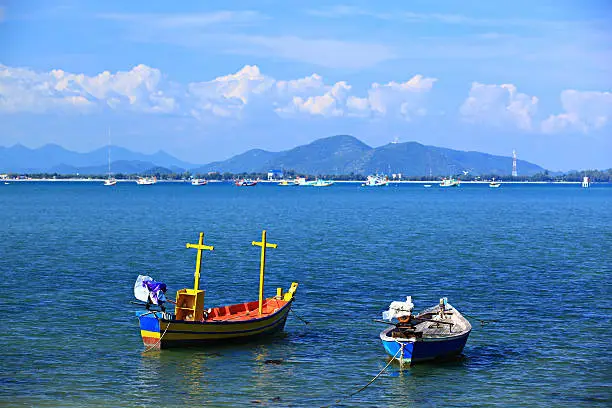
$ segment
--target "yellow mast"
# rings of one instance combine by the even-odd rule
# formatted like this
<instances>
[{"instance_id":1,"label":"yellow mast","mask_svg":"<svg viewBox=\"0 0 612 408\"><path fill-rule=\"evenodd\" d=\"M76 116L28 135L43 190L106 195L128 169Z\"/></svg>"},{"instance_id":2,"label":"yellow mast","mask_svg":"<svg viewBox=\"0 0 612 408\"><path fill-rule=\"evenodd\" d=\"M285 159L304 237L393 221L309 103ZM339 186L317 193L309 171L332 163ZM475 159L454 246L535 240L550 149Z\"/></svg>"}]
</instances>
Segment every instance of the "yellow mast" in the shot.
<instances>
[{"instance_id":1,"label":"yellow mast","mask_svg":"<svg viewBox=\"0 0 612 408\"><path fill-rule=\"evenodd\" d=\"M261 247L260 275L259 296L259 306L258 310L260 316L262 313L263 299L264 283L265 261L266 252L266 248L277 248L277 244L271 244L266 242L266 230L262 230L262 238L261 242L252 241L252 245Z\"/></svg>"},{"instance_id":2,"label":"yellow mast","mask_svg":"<svg viewBox=\"0 0 612 408\"><path fill-rule=\"evenodd\" d=\"M200 271L201 267L202 255L202 250L210 250L210 251L214 250L214 246L208 246L203 244L204 238L204 233L200 232L198 244L193 244L187 243L185 248L193 248L198 250L197 255L196 263L196 267L194 275L194 291L197 291L199 287Z\"/></svg>"}]
</instances>

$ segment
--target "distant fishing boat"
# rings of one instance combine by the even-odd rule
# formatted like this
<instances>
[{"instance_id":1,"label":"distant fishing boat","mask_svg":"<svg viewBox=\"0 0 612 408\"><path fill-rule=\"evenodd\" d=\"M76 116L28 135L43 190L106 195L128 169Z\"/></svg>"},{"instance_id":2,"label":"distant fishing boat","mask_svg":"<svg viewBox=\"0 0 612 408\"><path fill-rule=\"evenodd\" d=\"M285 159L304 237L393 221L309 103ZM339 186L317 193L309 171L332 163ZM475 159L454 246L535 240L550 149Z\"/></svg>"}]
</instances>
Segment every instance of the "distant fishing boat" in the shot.
<instances>
[{"instance_id":1,"label":"distant fishing boat","mask_svg":"<svg viewBox=\"0 0 612 408\"><path fill-rule=\"evenodd\" d=\"M496 179L491 179L493 180L489 183L489 187L492 188L497 188L501 186L501 182L497 181L494 180Z\"/></svg>"},{"instance_id":2,"label":"distant fishing boat","mask_svg":"<svg viewBox=\"0 0 612 408\"><path fill-rule=\"evenodd\" d=\"M388 185L389 181L387 177L380 175L369 175L366 180L362 185L362 186L367 187L377 187L384 186Z\"/></svg>"},{"instance_id":3,"label":"distant fishing boat","mask_svg":"<svg viewBox=\"0 0 612 408\"><path fill-rule=\"evenodd\" d=\"M235 185L244 187L255 186L258 182L258 180L244 179L237 179L239 180L235 180Z\"/></svg>"},{"instance_id":4,"label":"distant fishing boat","mask_svg":"<svg viewBox=\"0 0 612 408\"><path fill-rule=\"evenodd\" d=\"M429 188L433 186L430 184L425 184L424 186L425 188Z\"/></svg>"},{"instance_id":5,"label":"distant fishing boat","mask_svg":"<svg viewBox=\"0 0 612 408\"><path fill-rule=\"evenodd\" d=\"M139 177L136 182L139 185L152 185L157 183L157 181L156 177Z\"/></svg>"},{"instance_id":6,"label":"distant fishing boat","mask_svg":"<svg viewBox=\"0 0 612 408\"><path fill-rule=\"evenodd\" d=\"M591 184L590 179L588 176L584 176L583 179L582 184L582 188L589 188Z\"/></svg>"},{"instance_id":7,"label":"distant fishing boat","mask_svg":"<svg viewBox=\"0 0 612 408\"><path fill-rule=\"evenodd\" d=\"M314 187L328 187L334 184L334 182L330 180L326 180L318 179L316 181L311 184L310 185Z\"/></svg>"},{"instance_id":8,"label":"distant fishing boat","mask_svg":"<svg viewBox=\"0 0 612 408\"><path fill-rule=\"evenodd\" d=\"M295 180L288 180L284 179L286 180L282 180L276 185L281 186L297 186L299 183Z\"/></svg>"},{"instance_id":9,"label":"distant fishing boat","mask_svg":"<svg viewBox=\"0 0 612 408\"><path fill-rule=\"evenodd\" d=\"M261 242L252 241L252 245L261 247L261 255L258 300L205 309L204 304L204 290L199 290L202 250L214 250L213 246L204 245L204 234L200 233L198 244L186 244L187 248L198 249L193 288L180 289L176 294L176 306L173 314L160 311L143 311L138 313L141 335L144 345L150 349L162 349L189 346L203 346L218 342L239 341L247 341L261 336L273 334L283 330L299 283L294 282L285 294L281 288L277 288L275 297L264 298L265 257L267 248L276 248L276 244L267 243L266 232L264 229ZM139 294L142 290L138 285L138 280L133 292L138 299L143 300Z\"/></svg>"},{"instance_id":10,"label":"distant fishing boat","mask_svg":"<svg viewBox=\"0 0 612 408\"><path fill-rule=\"evenodd\" d=\"M463 317L459 311L447 303L447 298L441 298L439 304L425 310L416 316L412 316L413 303L410 295L405 302L392 302L388 310L383 313L383 319L388 320L391 327L384 330L380 333L380 338L387 353L402 363L414 364L419 362L449 358L458 355L463 351L472 327L468 320ZM390 323L393 318L397 319L399 323Z\"/></svg>"},{"instance_id":11,"label":"distant fishing boat","mask_svg":"<svg viewBox=\"0 0 612 408\"><path fill-rule=\"evenodd\" d=\"M109 143L108 148L108 155L107 153L108 159L108 177L104 182L104 186L113 186L117 184L117 180L110 175L112 175L111 170L111 160L110 153L111 149L110 140L110 127L108 130Z\"/></svg>"},{"instance_id":12,"label":"distant fishing boat","mask_svg":"<svg viewBox=\"0 0 612 408\"><path fill-rule=\"evenodd\" d=\"M443 179L440 184L440 187L457 187L460 185L460 181L454 178L443 178Z\"/></svg>"},{"instance_id":13,"label":"distant fishing boat","mask_svg":"<svg viewBox=\"0 0 612 408\"><path fill-rule=\"evenodd\" d=\"M204 179L195 179L190 183L194 186L203 186L209 183L208 182L208 181Z\"/></svg>"},{"instance_id":14,"label":"distant fishing boat","mask_svg":"<svg viewBox=\"0 0 612 408\"><path fill-rule=\"evenodd\" d=\"M310 186L316 182L314 181L309 181L304 177L298 177L294 180L296 180L297 185L302 186Z\"/></svg>"}]
</instances>

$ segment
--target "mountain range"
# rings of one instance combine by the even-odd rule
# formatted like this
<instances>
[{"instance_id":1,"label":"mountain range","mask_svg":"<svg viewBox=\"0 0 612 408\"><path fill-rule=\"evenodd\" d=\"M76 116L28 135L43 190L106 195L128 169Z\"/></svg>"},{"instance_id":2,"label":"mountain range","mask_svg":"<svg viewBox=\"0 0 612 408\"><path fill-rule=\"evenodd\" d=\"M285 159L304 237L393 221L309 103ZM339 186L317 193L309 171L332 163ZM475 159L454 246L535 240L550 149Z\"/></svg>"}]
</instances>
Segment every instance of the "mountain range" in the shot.
<instances>
[{"instance_id":1,"label":"mountain range","mask_svg":"<svg viewBox=\"0 0 612 408\"><path fill-rule=\"evenodd\" d=\"M27 173L32 173L85 174L104 174L108 172L108 160L109 148L105 147L86 153L80 153L68 150L58 145L48 144L36 149L31 149L19 144L9 147L0 147L0 172ZM197 165L182 161L162 151L152 154L145 154L136 152L117 146L111 146L110 150L112 157L112 172L117 173L131 174L145 172L149 169L156 167L161 167L180 172Z\"/></svg>"},{"instance_id":2,"label":"mountain range","mask_svg":"<svg viewBox=\"0 0 612 408\"><path fill-rule=\"evenodd\" d=\"M512 158L477 152L469 152L424 145L416 142L392 143L383 146L372 148L353 136L339 135L316 140L312 143L281 152L273 152L257 149L253 149L224 161L215 162L190 170L195 173L206 173L211 171L236 173L243 172L265 172L271 169L290 169L300 173L315 175L319 174L323 175L388 173L401 173L406 176L443 175L455 174L465 171L475 174L510 175L512 170ZM517 165L521 175L531 175L545 171L542 167L519 159Z\"/></svg>"},{"instance_id":3,"label":"mountain range","mask_svg":"<svg viewBox=\"0 0 612 408\"><path fill-rule=\"evenodd\" d=\"M512 168L512 158L471 151L461 151L425 145L416 142L392 143L374 148L349 135L339 135L320 139L311 143L280 152L253 149L225 160L198 166L178 159L162 151L152 154L137 153L124 148L113 146L110 150L113 158L112 172L125 174L146 173L151 171L180 173L186 170L202 174L210 172L251 173L262 173L272 169L283 169L314 175L392 173L401 173L406 176L447 175L468 171L473 174L509 175ZM104 147L88 153L77 153L52 144L36 149L30 149L19 144L11 147L0 147L0 172L25 173L43 172L65 174L103 174L107 172L108 148ZM520 175L530 175L545 171L541 166L518 159L517 166Z\"/></svg>"}]
</instances>

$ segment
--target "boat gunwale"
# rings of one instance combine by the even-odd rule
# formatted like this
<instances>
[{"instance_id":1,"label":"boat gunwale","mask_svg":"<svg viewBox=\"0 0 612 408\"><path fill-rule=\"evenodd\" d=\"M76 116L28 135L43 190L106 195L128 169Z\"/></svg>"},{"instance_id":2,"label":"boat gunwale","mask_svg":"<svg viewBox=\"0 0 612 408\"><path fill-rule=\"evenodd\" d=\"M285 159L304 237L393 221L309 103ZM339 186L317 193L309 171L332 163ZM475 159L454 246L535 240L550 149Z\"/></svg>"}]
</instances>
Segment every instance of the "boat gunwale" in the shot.
<instances>
[{"instance_id":1,"label":"boat gunwale","mask_svg":"<svg viewBox=\"0 0 612 408\"><path fill-rule=\"evenodd\" d=\"M397 326L393 326L385 329L381 332L379 336L381 340L386 341L409 342L413 343L422 342L439 342L457 339L470 334L472 329L471 323L455 308L449 304L447 311L456 313L456 318L460 320L465 325L464 329L456 333L451 333L448 335L430 335L419 338L399 338L388 336L390 332L397 328ZM434 312L439 309L439 304L424 310L415 317L421 316L425 314Z\"/></svg>"},{"instance_id":2,"label":"boat gunwale","mask_svg":"<svg viewBox=\"0 0 612 408\"><path fill-rule=\"evenodd\" d=\"M279 314L284 311L285 308L290 307L294 299L292 299L288 301L281 300L287 303L279 308L279 309L265 316L261 317L256 317L251 319L245 320L214 320L194 321L176 320L172 320L166 319L162 317L158 317L154 314L154 318L158 319L161 322L167 322L177 324L185 324L208 325L223 325L242 324L246 324L263 321L273 318ZM232 307L230 306L245 304L243 303L238 303L232 305L218 306L221 307ZM268 300L275 298L270 298L265 300ZM146 316L138 316L142 317L146 318Z\"/></svg>"},{"instance_id":3,"label":"boat gunwale","mask_svg":"<svg viewBox=\"0 0 612 408\"><path fill-rule=\"evenodd\" d=\"M405 343L432 342L440 342L458 339L471 333L471 327L458 333L451 336L430 336L418 338L399 338L393 337L386 335L397 327L389 327L381 332L379 336L381 340L386 341Z\"/></svg>"},{"instance_id":4,"label":"boat gunwale","mask_svg":"<svg viewBox=\"0 0 612 408\"><path fill-rule=\"evenodd\" d=\"M221 332L196 332L187 330L173 329L172 328L167 330L167 333L172 334L187 334L199 336L208 335L226 335L245 334L251 332L260 331L264 331L282 324L285 319L286 318L282 317L264 326L258 327L248 327L241 330ZM177 341L171 339L165 341ZM172 321L168 322L172 324ZM160 331L161 333L161 326Z\"/></svg>"}]
</instances>

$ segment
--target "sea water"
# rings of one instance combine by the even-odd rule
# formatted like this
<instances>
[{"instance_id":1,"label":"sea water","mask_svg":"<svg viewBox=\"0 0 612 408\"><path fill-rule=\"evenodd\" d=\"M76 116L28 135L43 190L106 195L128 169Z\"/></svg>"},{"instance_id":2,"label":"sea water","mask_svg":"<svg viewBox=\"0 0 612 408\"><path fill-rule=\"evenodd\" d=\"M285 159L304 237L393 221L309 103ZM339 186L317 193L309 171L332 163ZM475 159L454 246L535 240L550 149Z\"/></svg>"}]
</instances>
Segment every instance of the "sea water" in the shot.
<instances>
[{"instance_id":1,"label":"sea water","mask_svg":"<svg viewBox=\"0 0 612 408\"><path fill-rule=\"evenodd\" d=\"M93 182L23 182L0 186L0 292L2 296L0 405L65 406L321 406L326 405L399 407L489 405L536 406L611 406L611 360L612 185L597 185L585 190L576 185L503 185L496 190L480 184L448 189L410 185L364 188L354 184L336 184L328 188L262 186L240 188L224 183L195 187L187 183L160 183L147 187L125 182L109 188ZM184 244L197 241L200 230L215 251L204 253L200 286L206 290L205 307L258 299L259 249L250 243L260 239L262 228L268 230L268 241L279 245L267 255L266 295L272 296L278 286L287 289L293 280L299 283L293 310L310 324L306 325L291 313L283 335L251 344L144 352L133 301L133 283L140 273L168 283L170 296L178 289L192 287L196 253ZM420 310L445 298L472 321L473 329L462 356L454 361L403 368L394 363L372 384L352 397L348 397L378 374L389 361L377 335L387 326L374 322L393 300L404 300L408 294ZM477 318L490 322L482 327Z\"/></svg>"}]
</instances>

